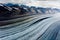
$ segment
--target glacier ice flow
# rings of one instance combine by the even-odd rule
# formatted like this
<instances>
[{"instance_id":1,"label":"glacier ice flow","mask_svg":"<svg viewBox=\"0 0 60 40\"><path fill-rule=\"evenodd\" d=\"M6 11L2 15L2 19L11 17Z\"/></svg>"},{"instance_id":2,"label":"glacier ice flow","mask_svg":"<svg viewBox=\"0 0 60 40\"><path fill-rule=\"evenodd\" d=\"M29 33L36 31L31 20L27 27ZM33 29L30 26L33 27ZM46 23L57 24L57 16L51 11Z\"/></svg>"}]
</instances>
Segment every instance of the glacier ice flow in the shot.
<instances>
[{"instance_id":1,"label":"glacier ice flow","mask_svg":"<svg viewBox=\"0 0 60 40\"><path fill-rule=\"evenodd\" d=\"M23 18L23 21L16 22L16 23L3 26L0 26L0 40L59 40L60 38L59 39L60 35L59 37L60 33L60 19L58 17L54 16L51 16L48 15L44 16L35 16L30 18L29 16L29 19L25 20ZM20 19L19 18L19 20L20 20Z\"/></svg>"}]
</instances>

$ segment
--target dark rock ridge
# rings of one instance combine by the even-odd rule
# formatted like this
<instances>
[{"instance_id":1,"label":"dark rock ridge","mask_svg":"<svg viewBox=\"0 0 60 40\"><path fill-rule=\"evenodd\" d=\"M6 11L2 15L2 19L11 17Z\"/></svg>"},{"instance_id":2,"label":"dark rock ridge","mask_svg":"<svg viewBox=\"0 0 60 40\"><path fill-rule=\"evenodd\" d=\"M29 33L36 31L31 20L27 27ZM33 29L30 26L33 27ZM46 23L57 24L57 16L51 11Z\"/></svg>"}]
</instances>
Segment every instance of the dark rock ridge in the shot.
<instances>
[{"instance_id":1,"label":"dark rock ridge","mask_svg":"<svg viewBox=\"0 0 60 40\"><path fill-rule=\"evenodd\" d=\"M52 14L59 13L60 11L60 9L54 8L46 8L40 7L30 6L30 7L26 5L22 5L9 3L5 4L0 3L0 20L9 20L7 19L17 18L23 16L29 15L40 14Z\"/></svg>"}]
</instances>

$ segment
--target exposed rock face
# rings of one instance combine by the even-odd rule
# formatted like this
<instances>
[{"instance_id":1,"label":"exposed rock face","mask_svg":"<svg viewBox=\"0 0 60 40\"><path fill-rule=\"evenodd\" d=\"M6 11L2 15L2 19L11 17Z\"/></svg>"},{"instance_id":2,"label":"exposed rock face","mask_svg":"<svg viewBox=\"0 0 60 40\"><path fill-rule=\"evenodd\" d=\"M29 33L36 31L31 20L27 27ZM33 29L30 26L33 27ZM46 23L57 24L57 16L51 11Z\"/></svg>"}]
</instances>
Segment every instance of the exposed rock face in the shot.
<instances>
[{"instance_id":1,"label":"exposed rock face","mask_svg":"<svg viewBox=\"0 0 60 40\"><path fill-rule=\"evenodd\" d=\"M5 19L14 18L19 16L17 15L21 15L25 14L26 10L25 10L21 7L13 5L11 8L11 6L7 6L3 4L1 4L0 7L0 20Z\"/></svg>"},{"instance_id":2,"label":"exposed rock face","mask_svg":"<svg viewBox=\"0 0 60 40\"><path fill-rule=\"evenodd\" d=\"M21 5L9 3L7 4L0 4L0 20L4 20L8 19L15 18L22 16L26 15L24 16L28 15L39 14L53 14L59 12L60 12L60 9L54 8L48 8L38 7L32 6L30 7L25 5Z\"/></svg>"}]
</instances>

